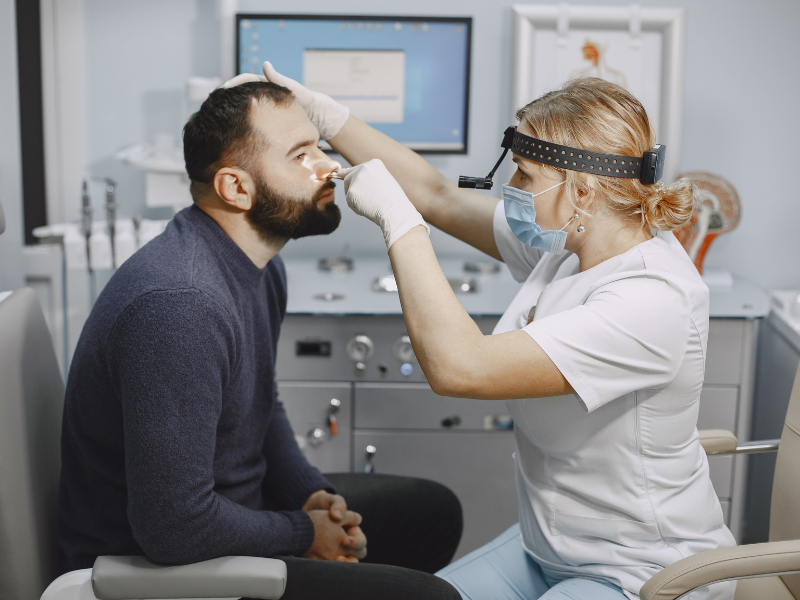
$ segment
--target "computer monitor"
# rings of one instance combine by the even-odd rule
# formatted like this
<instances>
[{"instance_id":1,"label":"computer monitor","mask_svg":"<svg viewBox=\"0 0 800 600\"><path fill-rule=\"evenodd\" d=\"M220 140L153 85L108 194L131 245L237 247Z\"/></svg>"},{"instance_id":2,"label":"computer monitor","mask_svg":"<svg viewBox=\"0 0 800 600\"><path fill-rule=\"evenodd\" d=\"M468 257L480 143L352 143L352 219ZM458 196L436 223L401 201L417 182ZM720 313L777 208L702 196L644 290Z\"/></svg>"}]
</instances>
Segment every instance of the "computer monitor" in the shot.
<instances>
[{"instance_id":1,"label":"computer monitor","mask_svg":"<svg viewBox=\"0 0 800 600\"><path fill-rule=\"evenodd\" d=\"M262 62L269 60L279 72L348 106L353 114L398 141L417 151L461 154L467 151L471 18L304 15L237 14L237 73L261 73Z\"/></svg>"}]
</instances>

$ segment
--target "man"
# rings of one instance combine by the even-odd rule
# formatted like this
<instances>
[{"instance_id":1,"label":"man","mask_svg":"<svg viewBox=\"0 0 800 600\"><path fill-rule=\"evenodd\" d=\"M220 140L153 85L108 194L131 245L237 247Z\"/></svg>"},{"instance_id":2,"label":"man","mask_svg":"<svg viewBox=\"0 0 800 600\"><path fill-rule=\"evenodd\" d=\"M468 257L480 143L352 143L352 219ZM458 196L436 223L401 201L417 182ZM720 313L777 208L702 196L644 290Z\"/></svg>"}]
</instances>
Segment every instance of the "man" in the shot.
<instances>
[{"instance_id":1,"label":"man","mask_svg":"<svg viewBox=\"0 0 800 600\"><path fill-rule=\"evenodd\" d=\"M286 309L286 275L278 253L289 239L333 232L341 219L328 175L337 165L318 149L319 133L288 90L272 83L255 82L213 92L184 128L184 153L195 205L179 213L162 234L124 263L100 296L82 332L69 374L63 423L59 534L66 570L90 567L96 556L142 554L159 563L184 564L227 555L282 556L289 567L285 598L336 598L459 598L449 585L424 572L372 564L356 564L367 555L365 532L370 534L371 558L432 572L450 562L461 533L461 515L457 499L444 487L420 480L343 474L326 479L302 457L276 392L274 368L279 328ZM337 494L334 481L351 502Z\"/></svg>"}]
</instances>

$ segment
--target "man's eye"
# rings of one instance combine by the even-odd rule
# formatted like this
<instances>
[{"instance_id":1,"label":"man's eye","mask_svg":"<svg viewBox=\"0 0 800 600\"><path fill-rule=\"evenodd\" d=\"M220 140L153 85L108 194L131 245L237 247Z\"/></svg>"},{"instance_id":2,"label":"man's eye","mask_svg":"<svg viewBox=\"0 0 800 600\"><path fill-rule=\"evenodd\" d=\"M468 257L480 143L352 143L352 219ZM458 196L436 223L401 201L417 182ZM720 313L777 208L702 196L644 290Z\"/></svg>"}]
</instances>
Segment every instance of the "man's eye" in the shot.
<instances>
[{"instance_id":1,"label":"man's eye","mask_svg":"<svg viewBox=\"0 0 800 600\"><path fill-rule=\"evenodd\" d=\"M306 155L306 153L302 153L294 157L295 160L303 160Z\"/></svg>"},{"instance_id":2,"label":"man's eye","mask_svg":"<svg viewBox=\"0 0 800 600\"><path fill-rule=\"evenodd\" d=\"M520 177L521 179L525 179L527 176L519 167L518 169L519 174L520 172Z\"/></svg>"}]
</instances>

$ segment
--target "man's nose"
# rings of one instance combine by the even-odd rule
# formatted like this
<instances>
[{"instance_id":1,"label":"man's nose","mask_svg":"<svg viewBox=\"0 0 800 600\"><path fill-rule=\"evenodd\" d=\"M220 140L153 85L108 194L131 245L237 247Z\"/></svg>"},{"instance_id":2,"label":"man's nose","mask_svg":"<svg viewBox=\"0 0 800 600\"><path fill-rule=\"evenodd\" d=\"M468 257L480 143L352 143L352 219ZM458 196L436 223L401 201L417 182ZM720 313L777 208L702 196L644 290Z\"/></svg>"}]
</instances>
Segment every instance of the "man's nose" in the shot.
<instances>
[{"instance_id":1,"label":"man's nose","mask_svg":"<svg viewBox=\"0 0 800 600\"><path fill-rule=\"evenodd\" d=\"M326 180L332 172L341 168L340 163L331 159L324 155L322 157L315 161L310 165L312 172L312 179L318 180Z\"/></svg>"}]
</instances>

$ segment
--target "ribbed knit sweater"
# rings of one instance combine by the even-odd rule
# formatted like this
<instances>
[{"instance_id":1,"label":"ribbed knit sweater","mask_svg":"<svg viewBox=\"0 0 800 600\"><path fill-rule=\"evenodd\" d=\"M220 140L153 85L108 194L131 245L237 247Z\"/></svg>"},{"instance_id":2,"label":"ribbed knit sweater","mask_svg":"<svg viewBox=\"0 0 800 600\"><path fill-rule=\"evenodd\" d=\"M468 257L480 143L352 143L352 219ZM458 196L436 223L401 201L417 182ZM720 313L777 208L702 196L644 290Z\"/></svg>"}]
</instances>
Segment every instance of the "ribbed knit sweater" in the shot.
<instances>
[{"instance_id":1,"label":"ribbed knit sweater","mask_svg":"<svg viewBox=\"0 0 800 600\"><path fill-rule=\"evenodd\" d=\"M66 570L91 567L96 556L142 554L159 563L184 564L227 555L263 556L301 554L311 546L314 534L311 519L300 509L311 492L334 487L301 455L276 390L274 367L280 326L286 309L286 278L281 258L276 257L260 270L209 216L194 206L180 212L160 235L123 264L100 295L81 334L68 377L62 433L62 467L59 496L59 538Z\"/></svg>"}]
</instances>

